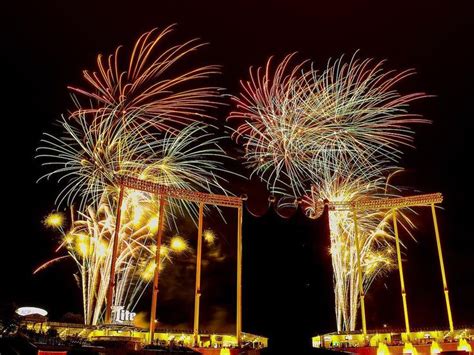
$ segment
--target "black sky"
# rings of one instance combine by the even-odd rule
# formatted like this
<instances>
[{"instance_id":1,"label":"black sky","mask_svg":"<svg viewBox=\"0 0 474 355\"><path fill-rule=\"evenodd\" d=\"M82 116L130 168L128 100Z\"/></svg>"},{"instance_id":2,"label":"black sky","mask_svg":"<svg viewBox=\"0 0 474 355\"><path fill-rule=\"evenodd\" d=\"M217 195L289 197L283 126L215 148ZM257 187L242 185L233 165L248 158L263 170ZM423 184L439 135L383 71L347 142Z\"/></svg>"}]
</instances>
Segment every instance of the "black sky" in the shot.
<instances>
[{"instance_id":1,"label":"black sky","mask_svg":"<svg viewBox=\"0 0 474 355\"><path fill-rule=\"evenodd\" d=\"M360 56L387 60L387 67L397 69L415 68L417 75L406 82L402 89L407 91L423 91L436 96L416 103L412 109L434 122L430 125L416 128L416 149L407 149L402 165L408 170L397 182L415 191L444 193L445 201L439 215L455 324L470 324L474 323L474 243L470 225L471 153L465 142L472 118L473 76L472 33L473 17L466 1L256 1L81 1L17 1L3 10L2 69L2 152L4 213L0 261L0 301L43 306L57 317L68 311L80 312L80 300L66 265L32 278L30 270L50 256L54 246L51 234L41 227L41 218L51 210L58 187L51 183L34 183L42 172L33 156L41 135L70 105L66 85L81 84L81 70L94 68L96 53L108 54L119 44L130 46L138 35L155 27L162 28L173 23L178 23L172 42L198 37L210 44L195 58L222 65L223 74L218 82L232 93L237 93L239 79L246 78L249 65L262 65L271 54L279 57L297 50L301 59L309 58L322 68L327 59L360 50ZM271 212L261 219L245 214L244 330L271 337L274 347L280 350L291 344L302 349L308 347L311 334L334 330L330 258L327 251L328 245L321 222L312 222L299 215L285 221ZM408 295L414 327L446 325L436 251L428 214L424 212L419 216L420 230L417 243L409 241L406 266ZM396 271L383 282L378 282L369 294L369 326L403 326ZM289 343L283 335L291 336Z\"/></svg>"}]
</instances>

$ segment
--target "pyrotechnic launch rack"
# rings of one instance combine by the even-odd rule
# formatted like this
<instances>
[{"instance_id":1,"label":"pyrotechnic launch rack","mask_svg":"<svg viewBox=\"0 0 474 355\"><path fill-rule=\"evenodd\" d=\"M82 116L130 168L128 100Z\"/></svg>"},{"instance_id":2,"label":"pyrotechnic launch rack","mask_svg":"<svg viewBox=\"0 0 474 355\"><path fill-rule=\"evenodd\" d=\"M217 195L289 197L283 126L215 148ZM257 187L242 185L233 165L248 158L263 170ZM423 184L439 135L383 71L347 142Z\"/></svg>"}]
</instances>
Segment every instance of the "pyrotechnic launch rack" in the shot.
<instances>
[{"instance_id":1,"label":"pyrotechnic launch rack","mask_svg":"<svg viewBox=\"0 0 474 355\"><path fill-rule=\"evenodd\" d=\"M158 291L160 258L160 250L164 226L165 215L164 211L167 199L179 199L199 204L198 234L197 243L196 274L194 316L193 335L195 345L199 343L199 318L201 287L201 269L202 253L203 219L204 206L208 205L233 208L237 209L237 266L236 338L238 345L241 346L242 334L242 230L243 202L244 198L215 194L196 192L178 188L166 186L128 176L118 176L117 181L119 189L116 218L116 222L113 240L112 261L107 295L105 323L110 325L115 283L115 271L118 248L118 233L120 229L122 206L124 191L128 189L146 192L157 195L159 199L159 220L156 235L156 241L155 264L149 333L149 342L153 343L156 324L156 311Z\"/></svg>"}]
</instances>

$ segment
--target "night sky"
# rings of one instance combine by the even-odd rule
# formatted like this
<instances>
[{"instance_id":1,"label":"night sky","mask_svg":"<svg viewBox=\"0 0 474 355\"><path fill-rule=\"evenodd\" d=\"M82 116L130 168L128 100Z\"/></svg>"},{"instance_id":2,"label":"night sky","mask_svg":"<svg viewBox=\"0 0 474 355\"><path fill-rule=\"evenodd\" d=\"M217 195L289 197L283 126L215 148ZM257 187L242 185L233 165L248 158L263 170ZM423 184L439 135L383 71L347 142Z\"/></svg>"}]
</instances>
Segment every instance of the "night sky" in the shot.
<instances>
[{"instance_id":1,"label":"night sky","mask_svg":"<svg viewBox=\"0 0 474 355\"><path fill-rule=\"evenodd\" d=\"M18 2L3 11L2 61L2 118L3 226L0 260L0 304L39 305L50 311L51 318L59 319L67 312L81 313L79 293L71 276L74 266L66 263L35 276L31 275L33 268L50 257L56 244L52 232L44 229L40 220L54 208L54 198L59 189L54 183L35 182L44 171L33 158L41 136L70 105L66 85L82 85L81 70L95 68L96 53L108 54L121 44L130 47L140 34L153 28L178 23L170 44L197 37L210 44L190 59L197 62L222 65L223 75L214 80L231 94L238 94L240 78L247 78L249 65L261 65L273 54L279 59L296 50L300 59L312 58L317 67L323 67L328 59L360 50L360 56L387 60L386 68L397 69L415 68L417 74L399 87L404 92L423 91L434 96L415 103L410 110L433 121L432 125L416 126L416 149L407 149L402 164L407 170L394 183L408 187L410 192L441 192L445 195L444 209L438 212L455 325L472 325L474 321L474 239L471 232L467 191L471 190L471 156L465 141L472 116L473 72L472 38L473 20L466 1L276 1L83 1ZM310 336L335 330L331 269L325 220L311 221L298 212L291 219L282 219L271 208L264 216L257 218L246 212L244 216L244 330L269 337L274 350L297 348L300 354L310 346ZM447 326L440 274L429 210L421 210L417 218L416 242L406 238L408 249L404 265L412 327ZM394 328L403 326L398 274L395 270L386 278L377 281L367 295L368 327L373 328L387 324ZM208 291L215 294L218 286L230 297L216 296L204 304L218 303L214 310L231 305L234 274L230 264L222 268L231 281L216 276L221 284L206 283ZM262 184L239 181L234 193L249 193L249 208L253 211L265 209L267 194ZM224 227L214 225L232 245L233 221ZM168 308L161 306L161 312L171 317L181 308L168 301ZM222 121L230 111L229 107L219 110ZM176 317L192 320L192 309L189 315Z\"/></svg>"}]
</instances>

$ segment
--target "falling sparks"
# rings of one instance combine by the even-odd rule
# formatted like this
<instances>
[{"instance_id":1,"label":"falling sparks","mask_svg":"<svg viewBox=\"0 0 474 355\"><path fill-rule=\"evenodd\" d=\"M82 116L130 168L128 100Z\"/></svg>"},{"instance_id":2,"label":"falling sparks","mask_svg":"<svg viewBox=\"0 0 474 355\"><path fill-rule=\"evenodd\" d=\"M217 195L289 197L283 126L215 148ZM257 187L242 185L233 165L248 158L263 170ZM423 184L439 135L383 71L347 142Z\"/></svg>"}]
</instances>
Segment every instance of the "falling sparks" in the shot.
<instances>
[{"instance_id":1,"label":"falling sparks","mask_svg":"<svg viewBox=\"0 0 474 355\"><path fill-rule=\"evenodd\" d=\"M216 237L213 231L208 229L209 230L205 230L203 234L204 238L205 241L210 245L214 244Z\"/></svg>"},{"instance_id":2,"label":"falling sparks","mask_svg":"<svg viewBox=\"0 0 474 355\"><path fill-rule=\"evenodd\" d=\"M48 215L44 220L44 225L51 228L59 228L63 226L64 222L64 214L59 212L53 212Z\"/></svg>"},{"instance_id":3,"label":"falling sparks","mask_svg":"<svg viewBox=\"0 0 474 355\"><path fill-rule=\"evenodd\" d=\"M151 217L147 225L148 229L149 227L150 232L155 233L158 231L159 219L158 217Z\"/></svg>"},{"instance_id":4,"label":"falling sparks","mask_svg":"<svg viewBox=\"0 0 474 355\"><path fill-rule=\"evenodd\" d=\"M141 274L142 279L149 282L150 281L153 279L155 270L156 268L156 264L154 261L150 261Z\"/></svg>"},{"instance_id":5,"label":"falling sparks","mask_svg":"<svg viewBox=\"0 0 474 355\"><path fill-rule=\"evenodd\" d=\"M171 239L170 246L172 250L178 253L181 253L187 250L188 249L188 245L186 241L181 237L180 236L176 236Z\"/></svg>"}]
</instances>

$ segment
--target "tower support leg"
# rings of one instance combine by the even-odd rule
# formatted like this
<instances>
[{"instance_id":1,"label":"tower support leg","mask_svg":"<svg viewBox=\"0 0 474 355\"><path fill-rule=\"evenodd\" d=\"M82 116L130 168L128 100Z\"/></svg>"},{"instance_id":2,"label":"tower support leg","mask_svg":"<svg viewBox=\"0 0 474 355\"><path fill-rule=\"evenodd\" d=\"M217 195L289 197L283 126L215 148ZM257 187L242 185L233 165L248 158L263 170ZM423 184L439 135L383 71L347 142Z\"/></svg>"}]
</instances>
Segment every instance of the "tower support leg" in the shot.
<instances>
[{"instance_id":1,"label":"tower support leg","mask_svg":"<svg viewBox=\"0 0 474 355\"><path fill-rule=\"evenodd\" d=\"M403 269L401 257L400 243L399 239L397 219L397 210L393 209L392 211L393 225L396 242L396 246L398 265L400 277L401 291L403 305L405 324L407 336L409 339L410 329L408 311L407 305L406 294L404 279Z\"/></svg>"},{"instance_id":2,"label":"tower support leg","mask_svg":"<svg viewBox=\"0 0 474 355\"><path fill-rule=\"evenodd\" d=\"M203 222L203 214L204 204L201 202L199 206L198 236L197 241L196 273L195 292L194 317L193 336L193 340L195 347L199 342L199 316L200 308L201 286L201 273L202 251L202 244Z\"/></svg>"},{"instance_id":3,"label":"tower support leg","mask_svg":"<svg viewBox=\"0 0 474 355\"><path fill-rule=\"evenodd\" d=\"M165 216L165 201L164 197L160 197L159 208L159 215L158 228L156 238L155 266L154 274L152 299L150 319L149 332L149 341L151 345L154 340L154 336L156 324L156 316L157 300L158 292L159 278L161 255L161 248L163 231Z\"/></svg>"},{"instance_id":4,"label":"tower support leg","mask_svg":"<svg viewBox=\"0 0 474 355\"><path fill-rule=\"evenodd\" d=\"M449 296L449 292L447 282L445 271L444 263L441 244L437 219L435 205L431 203L431 208L432 212L433 222L435 233L438 254L441 272L446 304L447 313L450 330L452 333L454 330L450 302Z\"/></svg>"},{"instance_id":5,"label":"tower support leg","mask_svg":"<svg viewBox=\"0 0 474 355\"><path fill-rule=\"evenodd\" d=\"M238 223L237 244L237 288L236 323L236 336L239 347L241 345L242 323L242 230L243 208L241 204L238 208L238 218L237 225Z\"/></svg>"},{"instance_id":6,"label":"tower support leg","mask_svg":"<svg viewBox=\"0 0 474 355\"><path fill-rule=\"evenodd\" d=\"M368 334L367 333L366 323L365 304L365 294L363 288L363 275L361 265L361 249L359 241L359 236L358 225L357 214L356 209L353 209L354 229L354 241L356 245L357 260L358 278L359 282L358 283L360 299L361 311L362 330L364 335Z\"/></svg>"},{"instance_id":7,"label":"tower support leg","mask_svg":"<svg viewBox=\"0 0 474 355\"><path fill-rule=\"evenodd\" d=\"M111 321L111 313L112 307L113 297L115 286L115 276L116 262L118 250L119 236L121 225L121 217L123 198L125 188L120 184L119 190L119 194L117 203L116 218L115 228L113 238L112 251L111 268L110 266L109 280L107 293L106 304L105 323L110 325Z\"/></svg>"}]
</instances>

